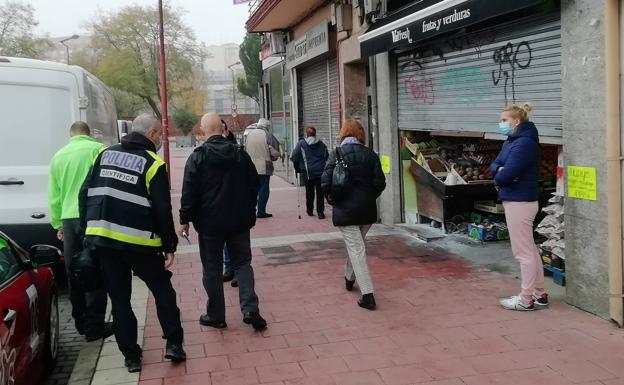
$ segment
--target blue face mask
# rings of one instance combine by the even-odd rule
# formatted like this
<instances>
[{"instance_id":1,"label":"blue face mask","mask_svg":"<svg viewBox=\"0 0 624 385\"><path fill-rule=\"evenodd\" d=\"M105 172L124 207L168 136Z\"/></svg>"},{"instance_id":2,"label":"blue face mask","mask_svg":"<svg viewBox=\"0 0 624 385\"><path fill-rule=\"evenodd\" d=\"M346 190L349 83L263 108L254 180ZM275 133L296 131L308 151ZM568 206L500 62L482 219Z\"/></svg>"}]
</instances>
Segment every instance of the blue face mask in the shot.
<instances>
[{"instance_id":1,"label":"blue face mask","mask_svg":"<svg viewBox=\"0 0 624 385\"><path fill-rule=\"evenodd\" d=\"M502 135L506 136L510 136L513 132L513 128L511 128L509 122L500 122L499 125L499 133Z\"/></svg>"}]
</instances>

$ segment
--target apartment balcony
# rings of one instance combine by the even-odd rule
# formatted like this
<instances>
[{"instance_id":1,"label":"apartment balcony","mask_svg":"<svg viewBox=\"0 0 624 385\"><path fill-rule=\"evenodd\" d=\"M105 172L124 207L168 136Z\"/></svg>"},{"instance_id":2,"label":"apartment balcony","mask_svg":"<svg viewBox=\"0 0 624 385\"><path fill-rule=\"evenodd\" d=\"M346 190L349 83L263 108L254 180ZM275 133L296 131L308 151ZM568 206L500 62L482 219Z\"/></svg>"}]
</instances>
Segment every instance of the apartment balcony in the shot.
<instances>
[{"instance_id":1,"label":"apartment balcony","mask_svg":"<svg viewBox=\"0 0 624 385\"><path fill-rule=\"evenodd\" d=\"M297 24L313 11L325 3L327 0L253 0L250 4L250 16L246 23L247 32L268 32L278 30L286 30Z\"/></svg>"}]
</instances>

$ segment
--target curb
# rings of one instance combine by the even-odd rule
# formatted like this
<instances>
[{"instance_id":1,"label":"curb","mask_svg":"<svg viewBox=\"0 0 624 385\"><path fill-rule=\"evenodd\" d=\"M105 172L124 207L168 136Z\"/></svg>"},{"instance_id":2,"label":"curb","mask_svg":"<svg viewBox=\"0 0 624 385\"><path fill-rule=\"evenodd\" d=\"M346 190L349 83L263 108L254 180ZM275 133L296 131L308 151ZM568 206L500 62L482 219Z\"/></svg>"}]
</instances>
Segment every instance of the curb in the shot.
<instances>
[{"instance_id":1,"label":"curb","mask_svg":"<svg viewBox=\"0 0 624 385\"><path fill-rule=\"evenodd\" d=\"M75 363L69 380L67 385L90 385L96 370L97 364L104 341L105 340L100 340L92 342L85 343L81 349L78 357Z\"/></svg>"}]
</instances>

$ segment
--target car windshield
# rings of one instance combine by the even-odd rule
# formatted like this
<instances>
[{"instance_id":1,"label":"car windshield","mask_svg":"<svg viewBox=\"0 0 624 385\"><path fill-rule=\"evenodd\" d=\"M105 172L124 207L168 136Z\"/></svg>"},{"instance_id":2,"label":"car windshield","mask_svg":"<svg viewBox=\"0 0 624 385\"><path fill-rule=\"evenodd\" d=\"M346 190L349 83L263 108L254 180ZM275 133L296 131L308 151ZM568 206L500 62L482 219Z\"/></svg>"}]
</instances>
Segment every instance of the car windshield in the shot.
<instances>
[{"instance_id":1,"label":"car windshield","mask_svg":"<svg viewBox=\"0 0 624 385\"><path fill-rule=\"evenodd\" d=\"M0 286L1 286L8 282L19 270L19 266L17 262L16 257L13 250L5 239L0 238Z\"/></svg>"}]
</instances>

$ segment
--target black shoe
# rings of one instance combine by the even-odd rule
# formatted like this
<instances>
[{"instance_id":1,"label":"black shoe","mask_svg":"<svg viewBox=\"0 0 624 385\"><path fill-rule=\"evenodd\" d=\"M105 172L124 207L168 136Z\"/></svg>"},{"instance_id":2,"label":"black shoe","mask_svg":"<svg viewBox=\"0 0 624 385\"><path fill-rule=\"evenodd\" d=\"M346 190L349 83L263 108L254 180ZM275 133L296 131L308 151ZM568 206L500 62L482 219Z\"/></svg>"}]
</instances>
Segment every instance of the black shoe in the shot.
<instances>
[{"instance_id":1,"label":"black shoe","mask_svg":"<svg viewBox=\"0 0 624 385\"><path fill-rule=\"evenodd\" d=\"M249 312L244 314L243 322L246 324L251 324L253 328L257 331L261 331L266 329L267 327L267 322L261 317L259 313L253 312Z\"/></svg>"},{"instance_id":2,"label":"black shoe","mask_svg":"<svg viewBox=\"0 0 624 385\"><path fill-rule=\"evenodd\" d=\"M268 213L262 213L264 214L259 214L258 213L257 218L269 218L273 217L273 215Z\"/></svg>"},{"instance_id":3,"label":"black shoe","mask_svg":"<svg viewBox=\"0 0 624 385\"><path fill-rule=\"evenodd\" d=\"M225 272L223 275L223 282L228 282L233 280L235 275L234 272Z\"/></svg>"},{"instance_id":4,"label":"black shoe","mask_svg":"<svg viewBox=\"0 0 624 385\"><path fill-rule=\"evenodd\" d=\"M352 281L348 280L345 276L345 287L347 291L352 291L354 287L355 281L355 280Z\"/></svg>"},{"instance_id":5,"label":"black shoe","mask_svg":"<svg viewBox=\"0 0 624 385\"><path fill-rule=\"evenodd\" d=\"M318 213L318 218L321 220L325 219L326 217L324 213Z\"/></svg>"},{"instance_id":6,"label":"black shoe","mask_svg":"<svg viewBox=\"0 0 624 385\"><path fill-rule=\"evenodd\" d=\"M182 344L175 343L167 341L166 345L166 349L165 353L164 358L170 360L175 363L182 362L186 360L186 353L183 348Z\"/></svg>"},{"instance_id":7,"label":"black shoe","mask_svg":"<svg viewBox=\"0 0 624 385\"><path fill-rule=\"evenodd\" d=\"M129 373L133 373L140 372L141 370L141 358L139 357L126 357L124 361L124 364L127 369Z\"/></svg>"},{"instance_id":8,"label":"black shoe","mask_svg":"<svg viewBox=\"0 0 624 385\"><path fill-rule=\"evenodd\" d=\"M374 297L375 296L371 293L372 294L364 294L360 300L358 300L358 305L363 308L370 310L374 310L376 307L376 303Z\"/></svg>"},{"instance_id":9,"label":"black shoe","mask_svg":"<svg viewBox=\"0 0 624 385\"><path fill-rule=\"evenodd\" d=\"M199 321L200 325L221 329L227 328L227 323L224 321L220 321L212 320L207 316L209 315L205 314L200 316L200 320Z\"/></svg>"},{"instance_id":10,"label":"black shoe","mask_svg":"<svg viewBox=\"0 0 624 385\"><path fill-rule=\"evenodd\" d=\"M314 215L313 211L307 211L308 216L314 216Z\"/></svg>"},{"instance_id":11,"label":"black shoe","mask_svg":"<svg viewBox=\"0 0 624 385\"><path fill-rule=\"evenodd\" d=\"M86 341L88 342L92 342L98 340L107 338L113 335L114 334L113 323L111 322L105 322L104 325L102 332L97 334L86 334Z\"/></svg>"},{"instance_id":12,"label":"black shoe","mask_svg":"<svg viewBox=\"0 0 624 385\"><path fill-rule=\"evenodd\" d=\"M234 287L238 287L239 285L238 280L235 278L234 278L231 283L231 286Z\"/></svg>"}]
</instances>

